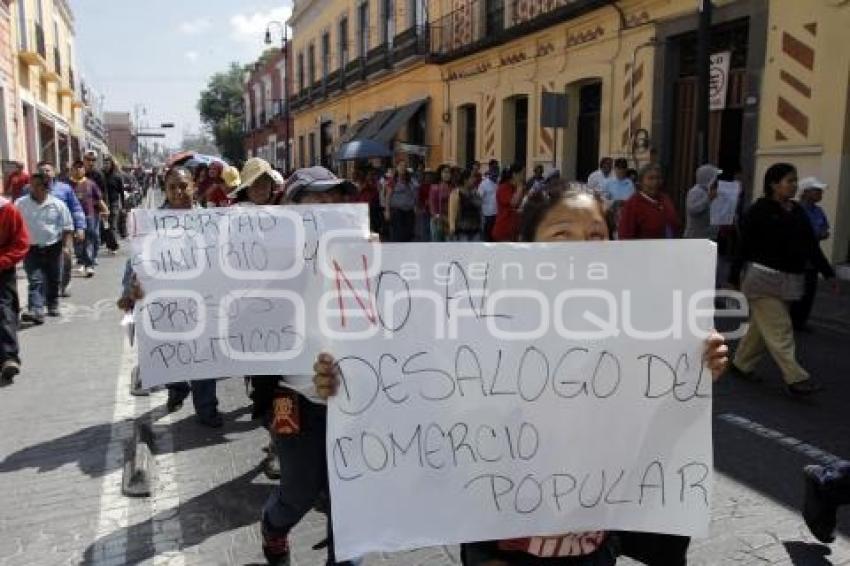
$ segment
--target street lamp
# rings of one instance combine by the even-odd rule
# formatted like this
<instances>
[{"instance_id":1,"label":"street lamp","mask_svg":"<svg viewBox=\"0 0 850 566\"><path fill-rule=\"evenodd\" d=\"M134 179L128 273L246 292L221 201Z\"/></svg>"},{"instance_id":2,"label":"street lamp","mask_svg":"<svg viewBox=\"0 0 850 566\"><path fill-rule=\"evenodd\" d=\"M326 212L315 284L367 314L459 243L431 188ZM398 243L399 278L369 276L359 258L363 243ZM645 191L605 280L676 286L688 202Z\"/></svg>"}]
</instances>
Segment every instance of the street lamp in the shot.
<instances>
[{"instance_id":1,"label":"street lamp","mask_svg":"<svg viewBox=\"0 0 850 566\"><path fill-rule=\"evenodd\" d=\"M289 59L288 30L286 24L279 21L273 20L267 24L264 40L266 45L271 45L273 42L271 30L273 25L280 29L282 37L281 49L284 56L284 79L283 83L284 95L284 118L286 131L285 140L285 173L289 174L290 168L290 141L291 137L290 126L290 97L289 88L290 76L288 63Z\"/></svg>"}]
</instances>

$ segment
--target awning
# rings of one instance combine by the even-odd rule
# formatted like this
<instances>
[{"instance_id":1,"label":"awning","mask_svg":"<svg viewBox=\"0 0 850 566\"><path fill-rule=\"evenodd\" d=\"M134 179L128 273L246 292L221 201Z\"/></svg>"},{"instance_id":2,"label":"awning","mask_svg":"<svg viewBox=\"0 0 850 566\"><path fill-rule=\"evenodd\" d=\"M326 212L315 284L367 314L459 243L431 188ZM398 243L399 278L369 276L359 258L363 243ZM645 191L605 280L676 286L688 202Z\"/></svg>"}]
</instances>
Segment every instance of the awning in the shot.
<instances>
[{"instance_id":1,"label":"awning","mask_svg":"<svg viewBox=\"0 0 850 566\"><path fill-rule=\"evenodd\" d=\"M371 157L384 157L385 153L391 156L390 143L402 127L429 101L428 97L397 108L379 111L369 118L355 123L340 140L339 148L337 155L339 160L356 159ZM355 142L359 142L357 148L347 146Z\"/></svg>"},{"instance_id":2,"label":"awning","mask_svg":"<svg viewBox=\"0 0 850 566\"><path fill-rule=\"evenodd\" d=\"M428 102L427 98L410 103L393 111L393 115L382 125L380 130L373 137L376 141L388 143L394 138L402 127L406 125L413 116Z\"/></svg>"}]
</instances>

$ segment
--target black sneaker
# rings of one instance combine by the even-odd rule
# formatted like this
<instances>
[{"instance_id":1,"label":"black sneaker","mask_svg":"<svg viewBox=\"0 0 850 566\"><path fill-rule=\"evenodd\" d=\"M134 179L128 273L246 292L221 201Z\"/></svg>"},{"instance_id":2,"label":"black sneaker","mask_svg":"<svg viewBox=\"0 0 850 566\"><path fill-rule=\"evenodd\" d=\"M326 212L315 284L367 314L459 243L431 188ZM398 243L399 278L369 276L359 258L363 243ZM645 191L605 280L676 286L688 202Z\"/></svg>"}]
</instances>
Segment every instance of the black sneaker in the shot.
<instances>
[{"instance_id":1,"label":"black sneaker","mask_svg":"<svg viewBox=\"0 0 850 566\"><path fill-rule=\"evenodd\" d=\"M803 381L791 384L786 386L786 392L793 397L797 398L809 396L822 390L823 386L818 382L811 378L810 378Z\"/></svg>"},{"instance_id":2,"label":"black sneaker","mask_svg":"<svg viewBox=\"0 0 850 566\"><path fill-rule=\"evenodd\" d=\"M49 307L47 311L47 316L50 317L59 317L61 316L60 311L58 307Z\"/></svg>"},{"instance_id":3,"label":"black sneaker","mask_svg":"<svg viewBox=\"0 0 850 566\"><path fill-rule=\"evenodd\" d=\"M754 383L762 382L763 378L753 371L746 372L737 367L734 363L730 363L727 372L728 375L735 378Z\"/></svg>"},{"instance_id":4,"label":"black sneaker","mask_svg":"<svg viewBox=\"0 0 850 566\"><path fill-rule=\"evenodd\" d=\"M288 535L270 535L263 528L262 535L262 550L267 561L270 566L290 566L290 552L288 540Z\"/></svg>"},{"instance_id":5,"label":"black sneaker","mask_svg":"<svg viewBox=\"0 0 850 566\"><path fill-rule=\"evenodd\" d=\"M0 366L0 387L10 385L13 383L14 379L20 372L20 366L18 362L14 360L8 360Z\"/></svg>"},{"instance_id":6,"label":"black sneaker","mask_svg":"<svg viewBox=\"0 0 850 566\"><path fill-rule=\"evenodd\" d=\"M200 424L206 427L213 428L221 428L223 425L223 416L217 412L210 415L198 415L198 420Z\"/></svg>"},{"instance_id":7,"label":"black sneaker","mask_svg":"<svg viewBox=\"0 0 850 566\"><path fill-rule=\"evenodd\" d=\"M823 485L824 467L819 465L810 465L804 467L803 471L805 483L805 496L803 510L803 517L812 534L820 541L827 544L835 541L835 535L837 506L829 501L823 492Z\"/></svg>"},{"instance_id":8,"label":"black sneaker","mask_svg":"<svg viewBox=\"0 0 850 566\"><path fill-rule=\"evenodd\" d=\"M168 412L171 413L178 411L182 408L186 395L173 394L169 391L166 407Z\"/></svg>"},{"instance_id":9,"label":"black sneaker","mask_svg":"<svg viewBox=\"0 0 850 566\"><path fill-rule=\"evenodd\" d=\"M42 314L37 312L29 311L24 311L21 316L21 320L24 322L28 322L34 325L40 325L44 323L44 318Z\"/></svg>"}]
</instances>

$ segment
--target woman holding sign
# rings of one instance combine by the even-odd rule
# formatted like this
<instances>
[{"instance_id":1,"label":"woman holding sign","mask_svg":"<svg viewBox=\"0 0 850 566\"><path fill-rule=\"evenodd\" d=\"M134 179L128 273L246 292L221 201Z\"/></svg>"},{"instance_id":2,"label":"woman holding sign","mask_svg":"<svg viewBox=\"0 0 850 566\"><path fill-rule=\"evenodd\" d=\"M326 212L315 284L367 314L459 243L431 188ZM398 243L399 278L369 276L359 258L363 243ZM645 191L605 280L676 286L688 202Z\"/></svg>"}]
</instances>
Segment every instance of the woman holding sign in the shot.
<instances>
[{"instance_id":1,"label":"woman holding sign","mask_svg":"<svg viewBox=\"0 0 850 566\"><path fill-rule=\"evenodd\" d=\"M178 411L191 391L196 413L201 424L211 428L220 428L223 424L223 419L217 408L216 379L207 379L167 384L168 393L167 408L169 412ZM161 208L168 209L192 209L195 205L195 185L190 171L184 167L174 167L165 174L165 202ZM123 281L124 292L118 302L118 308L127 311L132 311L136 302L142 299L144 294L140 284L128 260Z\"/></svg>"},{"instance_id":2,"label":"woman holding sign","mask_svg":"<svg viewBox=\"0 0 850 566\"><path fill-rule=\"evenodd\" d=\"M462 545L462 562L467 566L599 566L615 564L617 555L621 552L654 565L675 566L684 564L689 538L637 533L620 533L616 535L600 531L584 533L569 533L553 536L470 543ZM572 191L563 192L561 185L538 192L529 198L524 209L520 235L522 241L533 242L603 241L610 239L602 204L590 194ZM330 354L321 354L315 365L314 383L319 397L324 399L336 394L340 382L334 359ZM716 380L726 367L728 350L721 336L715 333L706 342L705 362Z\"/></svg>"}]
</instances>

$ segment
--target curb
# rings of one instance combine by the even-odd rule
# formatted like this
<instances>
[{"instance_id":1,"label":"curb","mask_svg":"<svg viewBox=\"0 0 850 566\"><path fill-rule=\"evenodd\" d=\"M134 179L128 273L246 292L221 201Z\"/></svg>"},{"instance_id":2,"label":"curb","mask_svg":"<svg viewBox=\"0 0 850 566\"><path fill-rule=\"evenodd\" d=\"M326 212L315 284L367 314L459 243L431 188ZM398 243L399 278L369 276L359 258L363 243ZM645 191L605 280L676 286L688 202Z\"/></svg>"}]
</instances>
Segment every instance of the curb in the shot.
<instances>
[{"instance_id":1,"label":"curb","mask_svg":"<svg viewBox=\"0 0 850 566\"><path fill-rule=\"evenodd\" d=\"M125 452L125 461L122 480L122 494L128 497L150 497L155 471L155 460L152 454L153 434L149 424L135 422L133 435Z\"/></svg>"}]
</instances>

